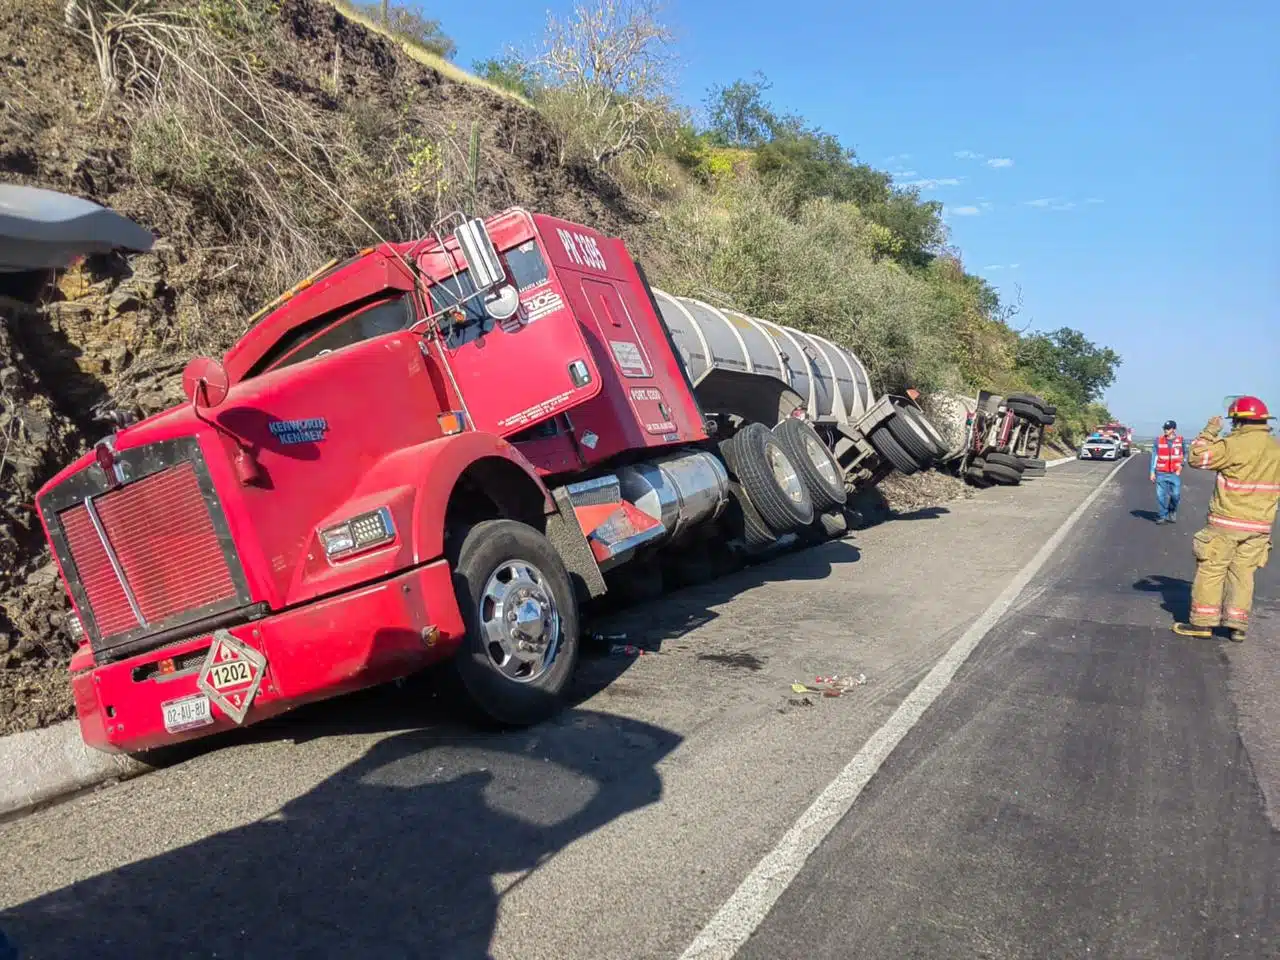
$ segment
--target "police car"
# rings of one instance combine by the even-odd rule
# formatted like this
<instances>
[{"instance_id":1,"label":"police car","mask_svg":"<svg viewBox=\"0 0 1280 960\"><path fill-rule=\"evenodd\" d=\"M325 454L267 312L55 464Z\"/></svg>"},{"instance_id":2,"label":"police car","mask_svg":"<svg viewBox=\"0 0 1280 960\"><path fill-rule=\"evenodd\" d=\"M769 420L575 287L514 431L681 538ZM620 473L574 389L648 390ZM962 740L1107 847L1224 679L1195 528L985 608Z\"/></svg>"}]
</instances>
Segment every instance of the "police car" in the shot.
<instances>
[{"instance_id":1,"label":"police car","mask_svg":"<svg viewBox=\"0 0 1280 960\"><path fill-rule=\"evenodd\" d=\"M1097 460L1117 460L1120 455L1120 443L1116 438L1095 434L1086 439L1080 450L1078 458L1082 460L1090 459Z\"/></svg>"}]
</instances>

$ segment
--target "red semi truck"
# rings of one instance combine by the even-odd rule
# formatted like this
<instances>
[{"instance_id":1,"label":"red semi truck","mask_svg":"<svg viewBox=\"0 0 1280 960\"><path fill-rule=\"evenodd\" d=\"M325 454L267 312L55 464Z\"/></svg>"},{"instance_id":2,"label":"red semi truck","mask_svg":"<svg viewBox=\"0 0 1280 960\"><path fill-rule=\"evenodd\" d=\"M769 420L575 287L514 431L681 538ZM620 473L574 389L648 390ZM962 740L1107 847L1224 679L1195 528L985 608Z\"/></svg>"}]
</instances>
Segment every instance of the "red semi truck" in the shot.
<instances>
[{"instance_id":1,"label":"red semi truck","mask_svg":"<svg viewBox=\"0 0 1280 960\"><path fill-rule=\"evenodd\" d=\"M557 709L579 653L579 604L603 594L623 563L702 549L757 549L809 531L834 530L849 492L899 469L916 470L943 453L941 439L908 398L874 396L858 359L821 338L653 290L622 242L579 225L513 208L483 221L454 215L418 242L384 244L320 269L269 305L221 361L197 357L182 375L188 402L112 433L41 489L36 503L73 606L80 644L69 669L85 742L108 751L139 751L248 724L310 702L408 675L446 657L458 688L489 718L510 726L536 722Z\"/></svg>"}]
</instances>

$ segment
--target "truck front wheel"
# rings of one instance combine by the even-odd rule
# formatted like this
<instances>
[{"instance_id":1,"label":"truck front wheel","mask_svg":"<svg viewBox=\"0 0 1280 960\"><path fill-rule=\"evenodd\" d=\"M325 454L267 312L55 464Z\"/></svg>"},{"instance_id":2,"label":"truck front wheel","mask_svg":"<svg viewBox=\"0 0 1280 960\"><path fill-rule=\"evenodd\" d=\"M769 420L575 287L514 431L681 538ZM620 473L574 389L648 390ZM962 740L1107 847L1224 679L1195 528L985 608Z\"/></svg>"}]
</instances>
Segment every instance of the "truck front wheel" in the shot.
<instances>
[{"instance_id":1,"label":"truck front wheel","mask_svg":"<svg viewBox=\"0 0 1280 960\"><path fill-rule=\"evenodd\" d=\"M530 726L556 713L562 706L562 696L570 681L579 651L579 620L576 599L568 572L554 547L544 536L526 524L506 519L485 521L472 526L463 537L451 568L457 599L468 633L449 665L471 705L489 719L508 726Z\"/></svg>"}]
</instances>

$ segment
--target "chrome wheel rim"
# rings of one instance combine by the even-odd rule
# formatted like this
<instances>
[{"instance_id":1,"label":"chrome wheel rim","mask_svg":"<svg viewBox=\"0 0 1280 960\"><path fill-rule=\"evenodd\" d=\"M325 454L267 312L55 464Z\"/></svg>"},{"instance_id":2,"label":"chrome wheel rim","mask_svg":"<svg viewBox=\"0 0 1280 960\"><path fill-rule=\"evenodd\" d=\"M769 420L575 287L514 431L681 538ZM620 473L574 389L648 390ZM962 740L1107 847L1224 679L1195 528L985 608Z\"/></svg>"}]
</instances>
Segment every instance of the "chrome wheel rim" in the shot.
<instances>
[{"instance_id":1,"label":"chrome wheel rim","mask_svg":"<svg viewBox=\"0 0 1280 960\"><path fill-rule=\"evenodd\" d=\"M533 682L543 675L554 661L561 639L561 621L553 593L545 577L537 567L523 560L509 560L500 565L488 578L478 604L478 619L485 651L495 669L509 680L520 683Z\"/></svg>"},{"instance_id":2,"label":"chrome wheel rim","mask_svg":"<svg viewBox=\"0 0 1280 960\"><path fill-rule=\"evenodd\" d=\"M840 486L840 480L837 474L833 460L826 448L812 435L807 433L804 437L805 450L815 470L834 487Z\"/></svg>"},{"instance_id":3,"label":"chrome wheel rim","mask_svg":"<svg viewBox=\"0 0 1280 960\"><path fill-rule=\"evenodd\" d=\"M771 443L766 446L766 454L773 477L786 496L795 503L799 504L803 502L805 491L794 466L777 445Z\"/></svg>"}]
</instances>

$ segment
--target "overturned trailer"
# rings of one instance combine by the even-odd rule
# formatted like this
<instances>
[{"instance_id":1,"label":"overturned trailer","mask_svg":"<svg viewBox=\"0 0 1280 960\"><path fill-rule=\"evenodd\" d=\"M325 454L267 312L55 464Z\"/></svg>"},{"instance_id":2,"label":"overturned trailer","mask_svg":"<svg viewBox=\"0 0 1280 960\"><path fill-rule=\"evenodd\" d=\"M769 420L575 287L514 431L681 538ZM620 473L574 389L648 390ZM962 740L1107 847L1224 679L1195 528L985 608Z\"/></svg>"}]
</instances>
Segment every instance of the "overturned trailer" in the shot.
<instances>
[{"instance_id":1,"label":"overturned trailer","mask_svg":"<svg viewBox=\"0 0 1280 960\"><path fill-rule=\"evenodd\" d=\"M959 476L977 486L1015 485L1023 479L1044 475L1046 462L1040 457L1045 428L1056 422L1056 408L1038 396L1030 394L1012 394L1007 397L981 390L976 397L948 394L933 395L926 400L925 407L948 442L948 449L939 460Z\"/></svg>"}]
</instances>

